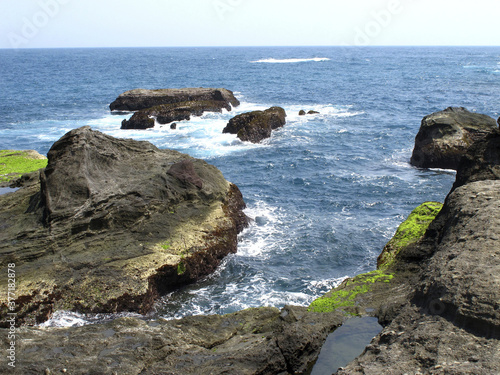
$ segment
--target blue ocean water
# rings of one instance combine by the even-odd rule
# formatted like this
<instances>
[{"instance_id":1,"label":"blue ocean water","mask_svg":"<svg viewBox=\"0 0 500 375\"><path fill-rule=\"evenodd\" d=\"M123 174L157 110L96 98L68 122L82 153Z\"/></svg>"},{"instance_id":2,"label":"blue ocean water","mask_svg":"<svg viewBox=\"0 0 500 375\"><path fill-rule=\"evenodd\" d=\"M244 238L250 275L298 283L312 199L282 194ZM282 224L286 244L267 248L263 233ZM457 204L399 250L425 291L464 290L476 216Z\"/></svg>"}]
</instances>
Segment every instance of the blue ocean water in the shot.
<instances>
[{"instance_id":1,"label":"blue ocean water","mask_svg":"<svg viewBox=\"0 0 500 375\"><path fill-rule=\"evenodd\" d=\"M454 180L453 171L416 169L408 163L422 117L450 106L460 106L497 118L500 110L500 47L258 47L252 48L163 48L0 50L0 149L33 149L46 154L52 143L69 130L86 125L114 136L147 140L162 148L172 148L206 160L220 169L228 180L238 185L248 206L246 213L255 220L241 235L238 253L227 257L216 273L197 283L164 297L157 307L156 314L168 318L194 314L225 313L253 306L295 304L306 305L346 277L374 269L378 254L410 211L425 200L443 201ZM179 124L175 131L164 125L145 131L120 130L121 121L131 114L110 114L108 106L120 93L133 88L176 88L180 87L223 87L234 91L242 104L229 113L207 114ZM275 105L282 106L288 114L286 126L260 145L241 142L235 136L221 133L231 116L250 110L267 108ZM320 111L317 115L297 116L300 109Z\"/></svg>"}]
</instances>

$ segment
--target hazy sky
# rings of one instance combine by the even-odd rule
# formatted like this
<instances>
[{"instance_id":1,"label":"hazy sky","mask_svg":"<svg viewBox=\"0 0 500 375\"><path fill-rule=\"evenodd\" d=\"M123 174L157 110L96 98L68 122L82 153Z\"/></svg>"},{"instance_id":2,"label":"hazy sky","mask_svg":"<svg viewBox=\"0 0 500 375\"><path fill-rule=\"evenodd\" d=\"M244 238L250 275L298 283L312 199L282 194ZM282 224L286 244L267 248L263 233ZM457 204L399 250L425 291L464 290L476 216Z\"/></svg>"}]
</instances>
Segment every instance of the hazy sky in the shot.
<instances>
[{"instance_id":1,"label":"hazy sky","mask_svg":"<svg viewBox=\"0 0 500 375\"><path fill-rule=\"evenodd\" d=\"M219 0L0 0L0 48L151 46L235 46L294 45L500 45L500 0L463 1L459 0Z\"/></svg>"}]
</instances>

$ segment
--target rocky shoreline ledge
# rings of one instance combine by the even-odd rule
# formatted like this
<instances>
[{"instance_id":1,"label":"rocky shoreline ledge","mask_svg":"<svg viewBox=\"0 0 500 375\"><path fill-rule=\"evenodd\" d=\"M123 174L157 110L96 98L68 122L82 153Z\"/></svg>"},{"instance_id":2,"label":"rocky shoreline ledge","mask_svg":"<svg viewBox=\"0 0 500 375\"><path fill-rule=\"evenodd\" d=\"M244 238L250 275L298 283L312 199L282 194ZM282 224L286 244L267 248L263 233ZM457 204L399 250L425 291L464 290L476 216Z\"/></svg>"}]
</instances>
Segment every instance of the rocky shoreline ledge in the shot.
<instances>
[{"instance_id":1,"label":"rocky shoreline ledge","mask_svg":"<svg viewBox=\"0 0 500 375\"><path fill-rule=\"evenodd\" d=\"M359 357L337 372L346 374L500 374L500 163L500 130L493 129L468 146L457 168L456 182L444 203L427 202L415 209L379 255L377 270L349 279L307 307L256 308L222 316L198 316L169 321L121 318L109 323L71 328L22 327L19 331L17 374L61 373L82 374L90 373L107 374L304 374L311 368L327 335L351 315L375 316L384 327ZM14 195L20 200L10 202L8 214L24 217L20 225L34 225L34 217L42 218L47 223L57 223L68 213L56 204L42 206L43 195L46 202L64 202L65 193L56 190L52 194L44 193L43 186L50 186L51 160L60 147L55 147L42 178L41 191L36 175L27 180L26 186ZM206 188L206 179L194 159L187 158L194 166L181 162L183 157L173 160L168 169L192 194ZM94 215L100 211L81 204L82 215L72 218L73 223L83 223L85 236L93 230L112 225L107 216ZM51 266L63 260L60 250L50 255ZM101 162L124 158L111 152L104 155ZM13 241L30 241L29 234L24 233ZM238 228L246 222L237 208ZM60 233L55 229L50 235L58 241ZM183 273L178 261L175 274ZM27 206L32 217L23 216ZM100 219L93 227L91 217ZM147 147L146 154L158 152ZM72 189L70 194L83 189ZM90 194L84 188L84 197ZM2 341L2 350L8 349ZM41 241L39 236L30 239ZM6 358L0 358L3 366Z\"/></svg>"}]
</instances>

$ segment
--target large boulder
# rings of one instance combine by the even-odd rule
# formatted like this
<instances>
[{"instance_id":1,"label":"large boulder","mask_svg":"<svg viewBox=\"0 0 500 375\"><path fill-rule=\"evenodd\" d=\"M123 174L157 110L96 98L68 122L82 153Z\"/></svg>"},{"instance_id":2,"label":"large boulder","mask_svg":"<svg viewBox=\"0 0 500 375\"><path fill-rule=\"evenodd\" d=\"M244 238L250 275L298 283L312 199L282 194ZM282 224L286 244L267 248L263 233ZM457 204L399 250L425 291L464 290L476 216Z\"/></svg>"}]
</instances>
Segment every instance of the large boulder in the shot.
<instances>
[{"instance_id":1,"label":"large boulder","mask_svg":"<svg viewBox=\"0 0 500 375\"><path fill-rule=\"evenodd\" d=\"M485 137L497 128L497 124L495 120L489 116L470 112L464 108L450 107L443 111L434 113L423 118L420 129L415 139L415 146L411 158L410 163L415 166L423 168L430 168L457 169L461 158L472 144L476 141Z\"/></svg>"},{"instance_id":2,"label":"large boulder","mask_svg":"<svg viewBox=\"0 0 500 375\"><path fill-rule=\"evenodd\" d=\"M110 104L111 111L117 110L126 111L136 111L160 105L177 103L191 101L216 101L224 103L225 108L230 110L231 106L236 107L241 103L234 97L233 91L222 88L183 88L181 89L160 89L156 90L138 89L127 91L119 95L117 99Z\"/></svg>"},{"instance_id":3,"label":"large boulder","mask_svg":"<svg viewBox=\"0 0 500 375\"><path fill-rule=\"evenodd\" d=\"M254 143L258 143L264 139L269 138L272 131L286 124L286 114L284 109L280 107L272 107L264 111L257 111L249 112L238 115L231 119L227 125L223 130L224 133L236 134L238 138L244 141L248 141Z\"/></svg>"},{"instance_id":4,"label":"large boulder","mask_svg":"<svg viewBox=\"0 0 500 375\"><path fill-rule=\"evenodd\" d=\"M53 145L48 154L48 165L40 175L39 181L8 195L0 196L0 221L2 225L0 236L0 262L2 269L11 262L19 276L16 285L16 310L18 323L34 324L46 320L54 310L75 310L85 312L149 311L157 297L214 271L224 256L236 250L238 233L246 224L247 217L241 212L245 205L237 187L225 180L221 172L205 162L171 150L160 150L148 142L120 139L83 127L69 132ZM4 293L0 300L0 314L3 322L7 312L7 297ZM7 278L2 278L0 286L7 291Z\"/></svg>"}]
</instances>

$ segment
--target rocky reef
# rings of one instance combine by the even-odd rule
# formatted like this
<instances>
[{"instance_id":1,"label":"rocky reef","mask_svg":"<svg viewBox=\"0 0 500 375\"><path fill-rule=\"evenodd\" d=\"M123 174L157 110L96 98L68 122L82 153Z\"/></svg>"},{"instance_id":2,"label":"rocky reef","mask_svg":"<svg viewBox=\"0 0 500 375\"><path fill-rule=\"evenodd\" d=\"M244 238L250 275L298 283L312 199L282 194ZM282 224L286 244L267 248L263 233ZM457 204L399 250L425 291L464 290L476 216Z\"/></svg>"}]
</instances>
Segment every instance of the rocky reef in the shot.
<instances>
[{"instance_id":1,"label":"rocky reef","mask_svg":"<svg viewBox=\"0 0 500 375\"><path fill-rule=\"evenodd\" d=\"M272 130L274 130L285 125L286 121L286 113L284 109L280 107L272 107L264 111L254 111L245 113L238 115L231 119L227 125L223 130L224 133L236 134L239 139L243 141L248 141L254 143L258 143L271 136Z\"/></svg>"},{"instance_id":2,"label":"rocky reef","mask_svg":"<svg viewBox=\"0 0 500 375\"><path fill-rule=\"evenodd\" d=\"M420 129L415 139L415 146L410 161L412 165L423 168L430 168L457 169L461 158L475 141L479 140L497 129L497 124L494 119L486 115L473 113L462 107L449 107L443 111L434 113L423 118Z\"/></svg>"},{"instance_id":3,"label":"rocky reef","mask_svg":"<svg viewBox=\"0 0 500 375\"><path fill-rule=\"evenodd\" d=\"M139 89L131 90L121 94L115 101L110 104L111 111L136 111L132 117L128 120L123 120L121 129L146 129L154 127L156 121L160 124L168 124L177 121L190 120L191 116L200 116L205 112L220 112L224 109L231 111L232 107L237 107L240 103L234 96L232 92L226 89L202 88L186 88L182 89L169 89L151 90Z\"/></svg>"},{"instance_id":4,"label":"rocky reef","mask_svg":"<svg viewBox=\"0 0 500 375\"><path fill-rule=\"evenodd\" d=\"M138 89L127 91L119 95L117 99L110 104L110 111L137 111L161 105L172 104L184 102L213 101L224 103L225 108L229 108L239 106L240 102L235 98L232 91L222 88L185 88L181 89L160 89L156 90Z\"/></svg>"},{"instance_id":5,"label":"rocky reef","mask_svg":"<svg viewBox=\"0 0 500 375\"><path fill-rule=\"evenodd\" d=\"M14 193L0 196L0 220L3 224L0 239L1 267L14 263L19 277L16 286L16 310L18 323L33 324L43 322L54 310L73 310L85 312L149 311L157 297L214 271L224 256L236 251L237 235L248 222L242 211L245 205L238 188L224 179L220 171L205 162L171 150L161 150L149 143L115 138L83 127L69 132L53 145L48 154L48 164L45 169L24 179L25 186ZM0 309L3 326L8 309L6 296L1 296ZM0 285L5 291L7 280L3 278Z\"/></svg>"}]
</instances>

